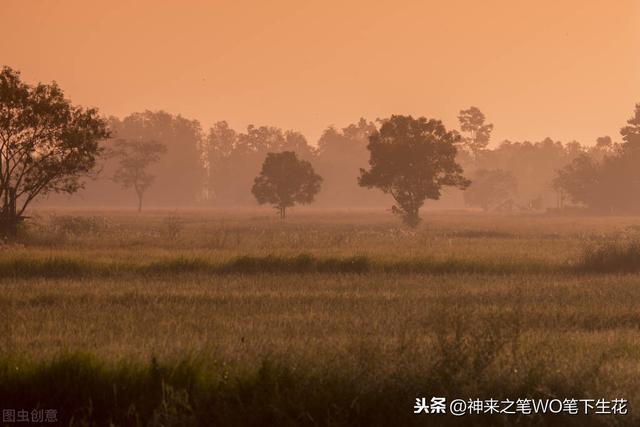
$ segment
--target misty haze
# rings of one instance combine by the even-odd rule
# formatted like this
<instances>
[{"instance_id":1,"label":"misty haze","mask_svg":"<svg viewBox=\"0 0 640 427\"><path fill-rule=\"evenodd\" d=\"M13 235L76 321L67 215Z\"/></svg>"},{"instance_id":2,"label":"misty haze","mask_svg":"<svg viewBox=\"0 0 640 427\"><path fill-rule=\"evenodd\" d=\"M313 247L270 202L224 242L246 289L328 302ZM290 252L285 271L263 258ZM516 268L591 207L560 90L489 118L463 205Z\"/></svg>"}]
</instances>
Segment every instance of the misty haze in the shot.
<instances>
[{"instance_id":1,"label":"misty haze","mask_svg":"<svg viewBox=\"0 0 640 427\"><path fill-rule=\"evenodd\" d=\"M0 249L0 425L193 426L369 426L409 425L508 426L632 426L640 424L640 133L640 3L633 0L518 3L503 1L348 2L237 1L104 2L0 0Z\"/></svg>"}]
</instances>

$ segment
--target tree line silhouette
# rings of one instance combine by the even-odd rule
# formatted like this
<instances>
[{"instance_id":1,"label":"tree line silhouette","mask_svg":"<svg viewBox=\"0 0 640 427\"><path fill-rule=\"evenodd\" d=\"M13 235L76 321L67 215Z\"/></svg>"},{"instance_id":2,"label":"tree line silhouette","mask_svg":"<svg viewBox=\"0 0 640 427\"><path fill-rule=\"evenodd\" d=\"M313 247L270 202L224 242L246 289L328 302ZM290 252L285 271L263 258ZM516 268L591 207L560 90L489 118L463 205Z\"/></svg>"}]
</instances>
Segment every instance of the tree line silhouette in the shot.
<instances>
[{"instance_id":1,"label":"tree line silhouette","mask_svg":"<svg viewBox=\"0 0 640 427\"><path fill-rule=\"evenodd\" d=\"M459 112L459 129L446 129L440 120L398 115L370 122L363 118L343 128L328 126L314 146L301 133L270 126L249 125L243 132L231 128L226 121L217 121L205 132L199 122L162 111L134 113L121 119L100 117L97 110L72 105L55 83L30 85L21 81L19 72L5 66L0 73L0 226L11 234L30 203L47 195L49 203L64 200L54 195L80 193L71 203L102 205L121 205L130 201L132 192L141 211L143 199L154 206L252 206L257 202L273 204L283 219L288 206L315 201L319 206L389 206L410 227L419 224L419 210L427 200L442 199L449 207L474 206L486 210L538 210L574 206L615 213L639 212L640 204L640 103L621 131L622 143L615 142L608 136L598 138L594 146L584 146L575 141L564 143L547 138L538 142L504 141L494 148L489 148L493 126L476 106Z\"/></svg>"},{"instance_id":2,"label":"tree line silhouette","mask_svg":"<svg viewBox=\"0 0 640 427\"><path fill-rule=\"evenodd\" d=\"M232 129L226 121L217 122L205 133L197 121L164 112L144 111L121 119L108 118L108 127L116 139L156 141L164 145L168 152L150 167L156 179L146 198L154 206L198 205L222 207L255 206L255 200L251 192L254 179L260 171L268 152L294 151L300 159L308 161L323 179L323 189L314 202L319 206L344 207L376 207L388 205L391 195L368 191L357 184L361 169L366 168L370 159L369 140L386 120L369 121L363 118L343 128L328 126L314 146L299 132L268 126L249 125L243 132ZM460 132L453 129L459 137L454 144L456 148L456 163L462 167L465 176L474 183L464 192L454 188L443 188L441 204L451 207L478 207L488 211L499 209L511 200L513 209L524 210L565 207L570 204L600 209L598 203L579 197L575 190L557 179L560 170L580 158L599 164L617 155L624 144L615 142L608 136L599 138L594 146L585 146L574 140L565 143L548 138L538 141L504 141L489 149L492 125L486 123L479 109L470 108L478 114L470 120L461 111ZM102 180L88 183L80 201L91 204L126 205L129 200L110 179L117 166L115 159L104 158L102 162ZM614 211L627 211L620 199L612 205ZM635 180L628 171L626 181Z\"/></svg>"}]
</instances>

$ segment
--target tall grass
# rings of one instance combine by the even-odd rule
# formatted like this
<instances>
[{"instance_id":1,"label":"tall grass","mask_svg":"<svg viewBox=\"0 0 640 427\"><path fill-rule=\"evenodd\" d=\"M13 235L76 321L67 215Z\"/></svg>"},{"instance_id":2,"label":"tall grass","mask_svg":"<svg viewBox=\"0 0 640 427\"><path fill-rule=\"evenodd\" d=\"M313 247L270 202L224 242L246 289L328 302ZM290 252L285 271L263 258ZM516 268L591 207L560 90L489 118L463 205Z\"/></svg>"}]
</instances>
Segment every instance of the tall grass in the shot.
<instances>
[{"instance_id":1,"label":"tall grass","mask_svg":"<svg viewBox=\"0 0 640 427\"><path fill-rule=\"evenodd\" d=\"M40 227L25 230L23 245L0 248L0 408L55 408L63 425L257 425L387 426L399 425L640 425L634 406L626 417L485 417L439 418L412 415L415 397L482 398L626 398L638 402L638 276L616 274L639 272L640 244L630 242L583 247L586 241L607 242L616 236L619 228L632 226L636 219L542 218L434 215L416 232L400 229L388 218L352 214L295 216L284 225L265 217L201 214L171 216L162 212L137 216L124 214L83 218L52 217Z\"/></svg>"},{"instance_id":2,"label":"tall grass","mask_svg":"<svg viewBox=\"0 0 640 427\"><path fill-rule=\"evenodd\" d=\"M596 245L587 246L577 264L578 269L582 271L596 273L635 273L640 272L640 240L625 240L617 242L607 242Z\"/></svg>"},{"instance_id":3,"label":"tall grass","mask_svg":"<svg viewBox=\"0 0 640 427\"><path fill-rule=\"evenodd\" d=\"M476 426L511 425L531 426L538 425L587 426L594 425L637 425L638 416L617 417L591 417L552 415L471 416L463 417L414 415L412 409L416 397L440 396L450 398L554 398L591 396L602 378L596 365L583 372L560 372L553 366L541 364L520 350L519 342L522 338L517 320L520 313L507 312L484 321L459 307L454 307L443 317L444 309L433 313L441 320L434 329L435 344L428 355L417 355L401 341L395 353L395 365L391 365L370 347L358 354L356 364L299 361L267 355L255 366L234 366L204 357L160 361L152 357L149 362L108 362L85 353L64 354L45 362L7 356L0 358L0 400L5 408L56 408L61 425L176 426L299 426L471 425Z\"/></svg>"},{"instance_id":4,"label":"tall grass","mask_svg":"<svg viewBox=\"0 0 640 427\"><path fill-rule=\"evenodd\" d=\"M51 256L46 257L32 256L17 256L0 259L0 275L13 278L56 278L109 277L126 275L161 276L189 273L220 275L221 274L313 274L317 273L338 274L390 273L401 274L494 274L560 273L570 271L564 266L540 261L523 259L498 259L448 258L441 259L428 257L393 260L378 259L368 256L325 257L305 254L293 256L238 256L225 261L218 261L200 257L175 256L149 262L117 261L100 261L77 257Z\"/></svg>"}]
</instances>

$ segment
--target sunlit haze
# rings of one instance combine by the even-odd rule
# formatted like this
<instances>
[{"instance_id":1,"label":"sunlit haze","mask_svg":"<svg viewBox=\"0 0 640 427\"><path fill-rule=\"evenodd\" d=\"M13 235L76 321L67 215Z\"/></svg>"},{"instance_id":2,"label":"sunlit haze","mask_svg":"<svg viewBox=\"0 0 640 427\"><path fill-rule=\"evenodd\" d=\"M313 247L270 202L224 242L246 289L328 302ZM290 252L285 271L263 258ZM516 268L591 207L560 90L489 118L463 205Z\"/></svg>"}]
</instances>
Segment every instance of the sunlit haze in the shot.
<instances>
[{"instance_id":1,"label":"sunlit haze","mask_svg":"<svg viewBox=\"0 0 640 427\"><path fill-rule=\"evenodd\" d=\"M57 81L74 104L98 107L104 114L122 117L136 111L161 109L200 121L205 129L217 120L226 120L237 129L250 123L265 124L301 131L313 145L326 125L344 126L363 116L371 120L396 113L441 118L448 127L457 127L456 117L460 109L478 105L495 127L491 146L503 140L540 140L547 136L564 141L577 140L590 146L598 136L607 135L619 140L618 130L640 97L640 2L632 0L606 1L467 2L457 1L267 1L135 1L0 1L0 62L20 71L28 83Z\"/></svg>"}]
</instances>

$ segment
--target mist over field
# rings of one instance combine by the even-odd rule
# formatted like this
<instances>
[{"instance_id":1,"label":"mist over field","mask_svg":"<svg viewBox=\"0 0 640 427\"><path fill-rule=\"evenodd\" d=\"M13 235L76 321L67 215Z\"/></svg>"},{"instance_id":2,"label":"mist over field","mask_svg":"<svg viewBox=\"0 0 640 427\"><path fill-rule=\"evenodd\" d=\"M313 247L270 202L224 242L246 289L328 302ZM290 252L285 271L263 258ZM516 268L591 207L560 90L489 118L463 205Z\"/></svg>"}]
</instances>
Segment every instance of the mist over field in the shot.
<instances>
[{"instance_id":1,"label":"mist over field","mask_svg":"<svg viewBox=\"0 0 640 427\"><path fill-rule=\"evenodd\" d=\"M0 311L0 425L131 426L452 426L635 426L640 420L640 61L639 7L635 1L606 2L384 2L148 2L24 2L0 0Z\"/></svg>"}]
</instances>

